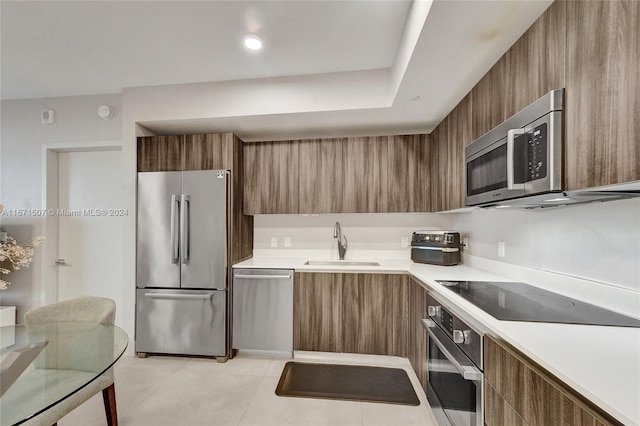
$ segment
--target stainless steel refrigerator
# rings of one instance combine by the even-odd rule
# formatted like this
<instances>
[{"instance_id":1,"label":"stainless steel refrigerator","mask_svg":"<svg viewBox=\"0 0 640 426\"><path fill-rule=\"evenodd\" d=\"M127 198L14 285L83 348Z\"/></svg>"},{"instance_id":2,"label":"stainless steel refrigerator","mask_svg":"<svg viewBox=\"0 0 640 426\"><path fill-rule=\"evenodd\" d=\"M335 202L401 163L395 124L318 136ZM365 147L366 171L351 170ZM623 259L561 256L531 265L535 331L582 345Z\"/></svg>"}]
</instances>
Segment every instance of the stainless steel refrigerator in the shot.
<instances>
[{"instance_id":1,"label":"stainless steel refrigerator","mask_svg":"<svg viewBox=\"0 0 640 426\"><path fill-rule=\"evenodd\" d=\"M136 318L135 349L137 353L158 353L214 356L225 357L228 353L228 320L227 316L230 224L230 172L225 170L176 172L147 172L138 174Z\"/></svg>"}]
</instances>

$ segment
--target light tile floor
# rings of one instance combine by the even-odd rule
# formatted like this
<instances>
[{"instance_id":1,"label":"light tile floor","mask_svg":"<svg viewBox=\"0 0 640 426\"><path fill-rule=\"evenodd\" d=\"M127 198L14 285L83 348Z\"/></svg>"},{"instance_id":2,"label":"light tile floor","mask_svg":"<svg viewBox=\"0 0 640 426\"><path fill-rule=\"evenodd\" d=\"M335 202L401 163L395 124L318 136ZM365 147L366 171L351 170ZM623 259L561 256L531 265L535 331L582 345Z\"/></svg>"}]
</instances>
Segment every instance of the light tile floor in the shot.
<instances>
[{"instance_id":1,"label":"light tile floor","mask_svg":"<svg viewBox=\"0 0 640 426\"><path fill-rule=\"evenodd\" d=\"M280 397L274 393L284 364L291 359L238 356L224 364L211 359L154 356L144 359L134 357L132 353L127 353L116 363L116 391L119 425L152 426L158 425L183 426L208 425L305 425L314 426L327 425L396 426L437 425L416 376L406 359L391 357L359 356L344 356L333 354L296 353L296 361L345 363L396 367L406 369L421 402L420 406L412 406L302 398ZM58 422L60 426L106 425L101 394L98 394Z\"/></svg>"}]
</instances>

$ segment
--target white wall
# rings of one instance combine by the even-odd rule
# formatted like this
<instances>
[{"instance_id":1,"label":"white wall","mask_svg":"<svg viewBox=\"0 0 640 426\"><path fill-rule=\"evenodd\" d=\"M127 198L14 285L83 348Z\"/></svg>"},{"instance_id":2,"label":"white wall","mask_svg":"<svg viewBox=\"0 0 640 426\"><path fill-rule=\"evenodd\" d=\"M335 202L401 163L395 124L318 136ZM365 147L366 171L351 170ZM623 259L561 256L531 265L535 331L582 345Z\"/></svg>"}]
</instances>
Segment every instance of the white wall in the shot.
<instances>
[{"instance_id":1,"label":"white wall","mask_svg":"<svg viewBox=\"0 0 640 426\"><path fill-rule=\"evenodd\" d=\"M469 237L468 254L529 268L582 278L602 285L634 290L640 293L640 198L610 202L530 211L501 209L479 210L467 213L455 213L454 228ZM498 241L505 241L506 251L504 258L498 257Z\"/></svg>"},{"instance_id":2,"label":"white wall","mask_svg":"<svg viewBox=\"0 0 640 426\"><path fill-rule=\"evenodd\" d=\"M410 258L410 249L401 247L401 238L406 237L410 240L412 231L423 229L443 230L452 227L453 215L418 213L388 213L384 214L339 214L307 215L258 215L254 217L254 250L265 256L298 256L301 249L305 254L330 259L338 259L337 242L333 237L334 225L336 221L340 222L343 235L348 238L348 248L345 259L352 259L376 257L391 257ZM278 238L278 247L274 249L270 245L272 236ZM284 248L284 237L291 237L291 248Z\"/></svg>"},{"instance_id":3,"label":"white wall","mask_svg":"<svg viewBox=\"0 0 640 426\"><path fill-rule=\"evenodd\" d=\"M8 209L40 209L42 201L42 145L52 143L84 142L122 139L122 127L121 94L108 94L104 95L1 101L0 159L0 202ZM18 320L22 320L25 311L41 304L43 272L40 264L42 249L38 249L31 266L27 269L8 275L8 279L13 284L7 290L0 292L0 304L17 305ZM42 233L42 217L27 216L18 218L5 216L2 220L2 226L23 241ZM97 113L98 105L107 104L114 108L114 117L110 120L102 120ZM55 124L42 125L40 121L40 112L44 109L54 109Z\"/></svg>"}]
</instances>

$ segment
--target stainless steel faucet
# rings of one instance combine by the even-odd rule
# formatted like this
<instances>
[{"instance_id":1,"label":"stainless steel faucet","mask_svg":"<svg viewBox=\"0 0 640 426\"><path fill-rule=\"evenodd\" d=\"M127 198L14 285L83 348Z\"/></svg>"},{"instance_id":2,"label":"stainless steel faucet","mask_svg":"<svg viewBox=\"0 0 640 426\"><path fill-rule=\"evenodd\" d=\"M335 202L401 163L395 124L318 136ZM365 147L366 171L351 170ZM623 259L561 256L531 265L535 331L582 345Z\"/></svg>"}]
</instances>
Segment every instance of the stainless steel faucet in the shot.
<instances>
[{"instance_id":1,"label":"stainless steel faucet","mask_svg":"<svg viewBox=\"0 0 640 426\"><path fill-rule=\"evenodd\" d=\"M342 235L340 223L336 222L334 226L334 238L337 238L337 242L339 255L339 259L343 261L347 248L348 244L346 236ZM344 243L341 241L344 240Z\"/></svg>"}]
</instances>

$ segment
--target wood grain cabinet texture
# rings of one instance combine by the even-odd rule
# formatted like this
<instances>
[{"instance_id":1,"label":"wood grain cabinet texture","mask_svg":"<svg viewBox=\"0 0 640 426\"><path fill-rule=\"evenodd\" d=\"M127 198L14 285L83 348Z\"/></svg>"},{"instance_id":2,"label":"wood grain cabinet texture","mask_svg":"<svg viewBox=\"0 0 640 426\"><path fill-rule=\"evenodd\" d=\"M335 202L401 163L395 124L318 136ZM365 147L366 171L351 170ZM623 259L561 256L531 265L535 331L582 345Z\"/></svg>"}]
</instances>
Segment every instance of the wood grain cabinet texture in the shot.
<instances>
[{"instance_id":1,"label":"wood grain cabinet texture","mask_svg":"<svg viewBox=\"0 0 640 426\"><path fill-rule=\"evenodd\" d=\"M465 146L472 141L472 114L471 95L467 95L437 127L431 134L430 171L431 190L429 199L430 211L445 211L465 207Z\"/></svg>"},{"instance_id":2,"label":"wood grain cabinet texture","mask_svg":"<svg viewBox=\"0 0 640 426\"><path fill-rule=\"evenodd\" d=\"M296 273L294 280L294 350L337 352L386 355L407 356L409 333L407 318L409 310L408 295L408 277L403 275L320 273Z\"/></svg>"},{"instance_id":3,"label":"wood grain cabinet texture","mask_svg":"<svg viewBox=\"0 0 640 426\"><path fill-rule=\"evenodd\" d=\"M427 196L429 189L429 145L427 135L362 137L245 143L245 214L304 213L359 213L428 211Z\"/></svg>"},{"instance_id":4,"label":"wood grain cabinet texture","mask_svg":"<svg viewBox=\"0 0 640 426\"><path fill-rule=\"evenodd\" d=\"M565 87L565 75L566 1L559 0L554 2L508 51L498 61L471 91L471 99L473 114L472 136L468 143L481 136L552 89Z\"/></svg>"},{"instance_id":5,"label":"wood grain cabinet texture","mask_svg":"<svg viewBox=\"0 0 640 426\"><path fill-rule=\"evenodd\" d=\"M488 426L510 424L524 424L534 426L560 424L564 426L581 425L603 426L620 424L566 385L530 361L514 349L486 335L484 340L485 380L485 424Z\"/></svg>"},{"instance_id":6,"label":"wood grain cabinet texture","mask_svg":"<svg viewBox=\"0 0 640 426\"><path fill-rule=\"evenodd\" d=\"M426 332L422 325L422 321L426 317L426 291L423 286L413 279L409 279L409 283L408 287L409 293L409 302L408 333L409 339L407 349L407 356L424 390L426 384L427 373L426 358Z\"/></svg>"},{"instance_id":7,"label":"wood grain cabinet texture","mask_svg":"<svg viewBox=\"0 0 640 426\"><path fill-rule=\"evenodd\" d=\"M138 137L137 142L137 156L138 172L209 170L226 169L232 172L231 188L232 192L232 213L233 217L231 258L232 264L251 258L253 249L253 217L243 215L244 178L243 173L243 142L235 135L231 133L222 134L204 134Z\"/></svg>"},{"instance_id":8,"label":"wood grain cabinet texture","mask_svg":"<svg viewBox=\"0 0 640 426\"><path fill-rule=\"evenodd\" d=\"M565 180L567 189L578 189L636 180L640 180L640 82L638 76L640 71L640 3L634 0L615 1L567 1L567 38L566 117L566 149Z\"/></svg>"}]
</instances>

